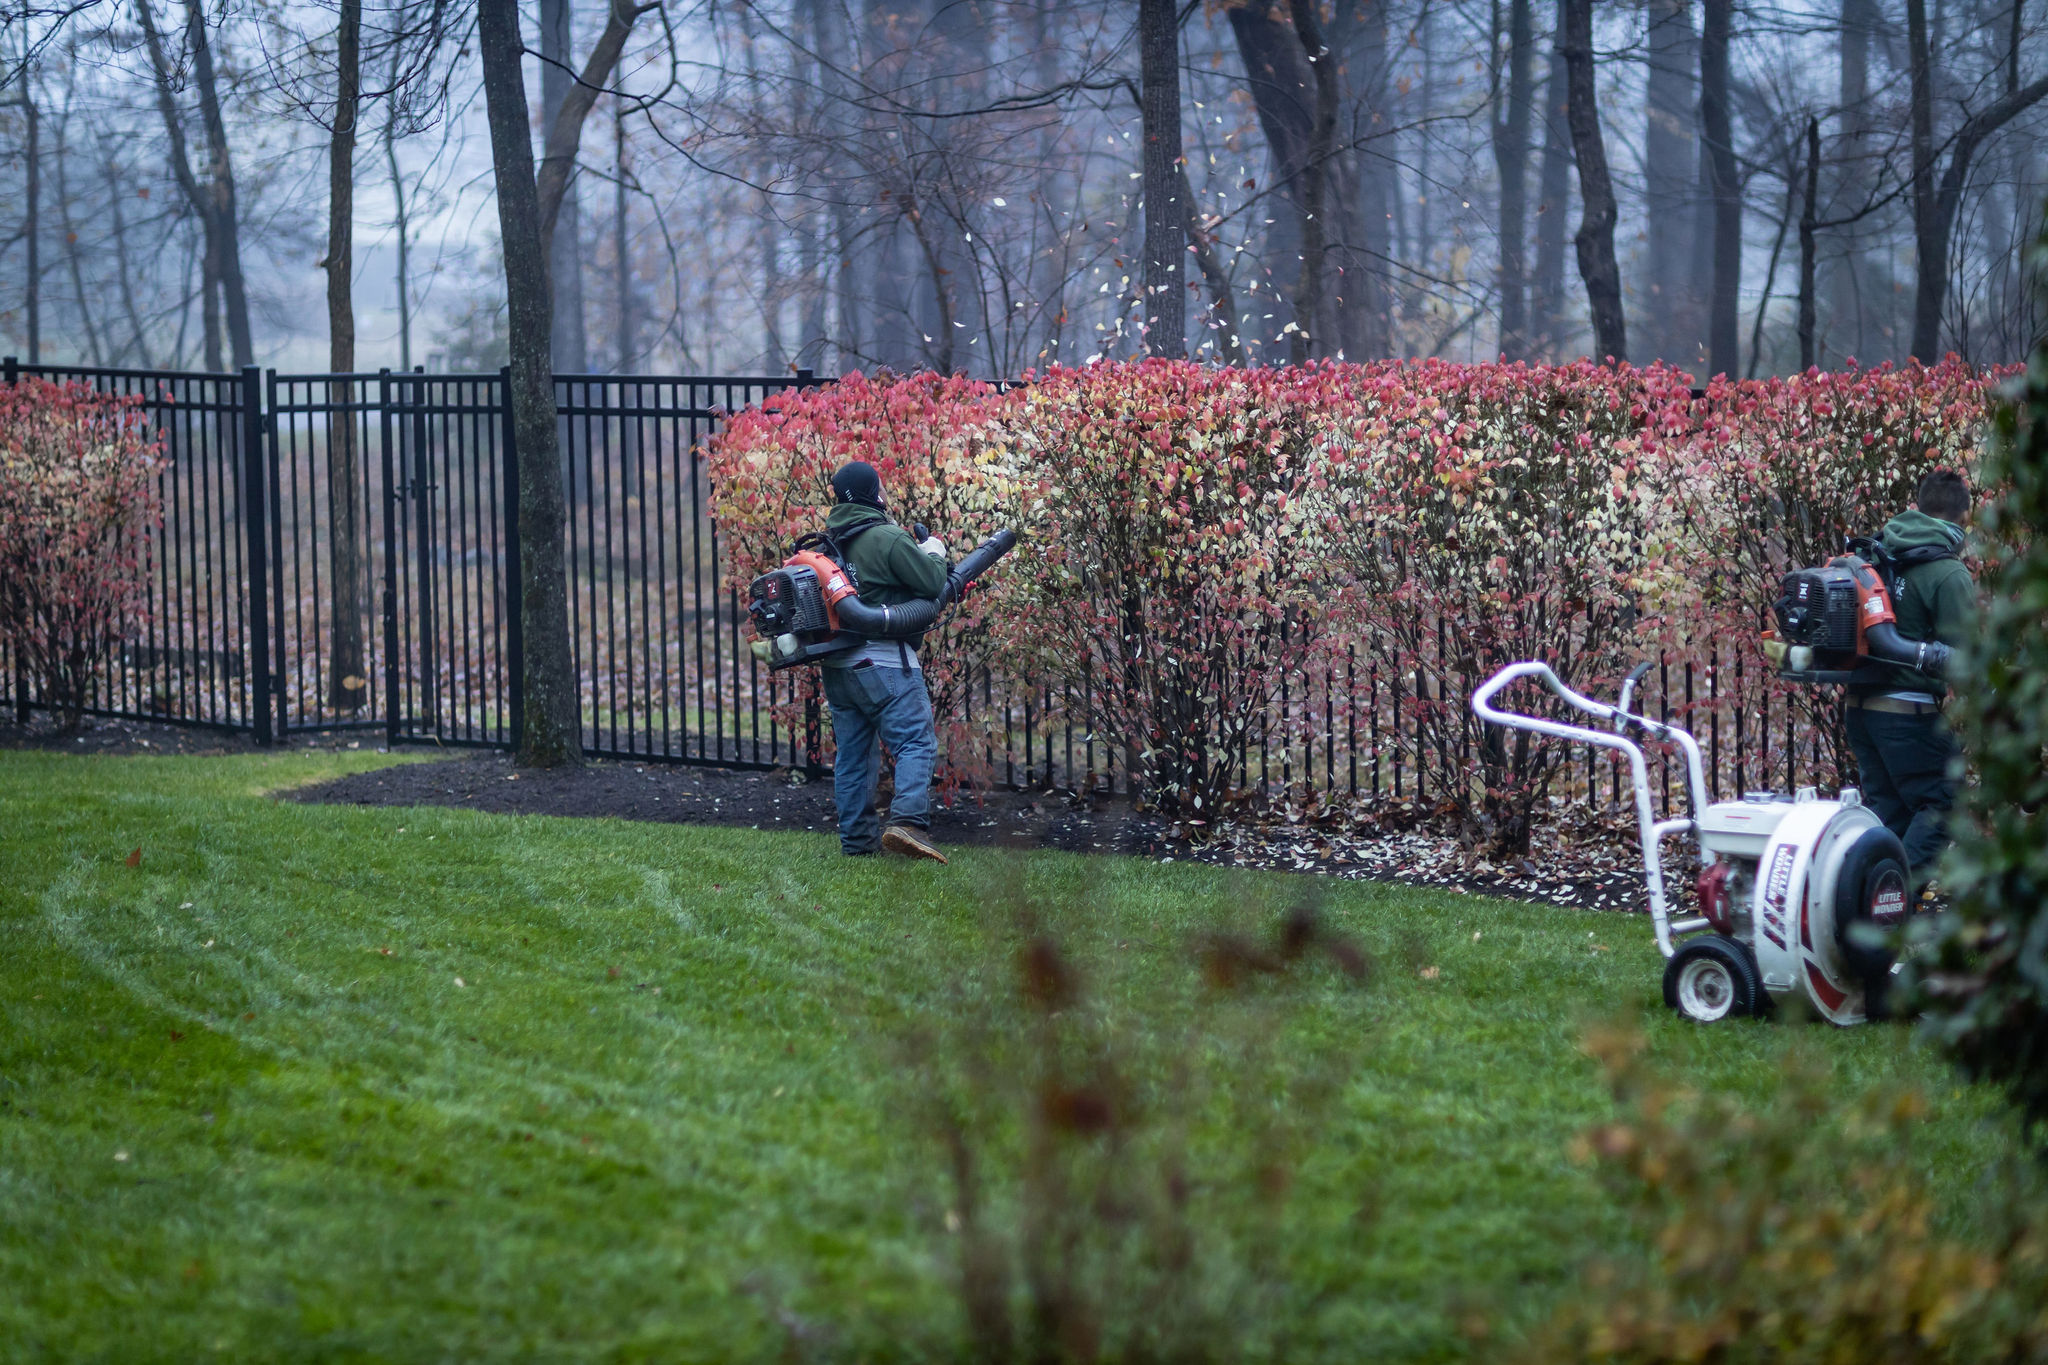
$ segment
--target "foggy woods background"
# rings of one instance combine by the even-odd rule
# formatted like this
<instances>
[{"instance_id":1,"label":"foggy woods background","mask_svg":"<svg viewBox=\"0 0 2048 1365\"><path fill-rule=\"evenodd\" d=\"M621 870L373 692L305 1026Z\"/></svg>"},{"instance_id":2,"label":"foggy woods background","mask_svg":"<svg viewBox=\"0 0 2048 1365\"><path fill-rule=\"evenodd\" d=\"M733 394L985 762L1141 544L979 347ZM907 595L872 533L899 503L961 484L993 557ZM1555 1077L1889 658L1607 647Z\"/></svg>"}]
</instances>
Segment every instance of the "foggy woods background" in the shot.
<instances>
[{"instance_id":1,"label":"foggy woods background","mask_svg":"<svg viewBox=\"0 0 2048 1365\"><path fill-rule=\"evenodd\" d=\"M537 147L611 27L626 39L578 130L552 244L558 371L701 372L933 368L990 377L1146 350L1147 320L1181 313L1190 354L1260 363L1314 355L1538 358L1612 352L1741 374L1959 352L1972 361L2015 360L2040 326L2015 265L2048 183L2048 0L1358 0L1172 4L1159 0L668 0L659 8L543 0L522 10ZM473 10L451 0L8 0L0 66L0 343L25 358L125 366L498 367L505 358L505 305ZM1181 309L1146 295L1146 188L1160 201L1152 252ZM1174 127L1183 161L1145 157L1143 127Z\"/></svg>"}]
</instances>

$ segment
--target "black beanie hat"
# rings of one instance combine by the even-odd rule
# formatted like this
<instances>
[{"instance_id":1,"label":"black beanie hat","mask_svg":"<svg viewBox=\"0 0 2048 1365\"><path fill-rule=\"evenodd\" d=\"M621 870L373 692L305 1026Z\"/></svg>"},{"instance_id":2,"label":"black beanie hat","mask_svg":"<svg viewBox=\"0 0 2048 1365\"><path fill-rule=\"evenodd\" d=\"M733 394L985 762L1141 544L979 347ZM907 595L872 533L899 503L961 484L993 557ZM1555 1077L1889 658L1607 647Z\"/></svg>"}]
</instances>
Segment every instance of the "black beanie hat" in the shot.
<instances>
[{"instance_id":1,"label":"black beanie hat","mask_svg":"<svg viewBox=\"0 0 2048 1365\"><path fill-rule=\"evenodd\" d=\"M830 480L837 504L858 503L879 509L883 507L880 476L873 466L863 461L852 461L842 466Z\"/></svg>"}]
</instances>

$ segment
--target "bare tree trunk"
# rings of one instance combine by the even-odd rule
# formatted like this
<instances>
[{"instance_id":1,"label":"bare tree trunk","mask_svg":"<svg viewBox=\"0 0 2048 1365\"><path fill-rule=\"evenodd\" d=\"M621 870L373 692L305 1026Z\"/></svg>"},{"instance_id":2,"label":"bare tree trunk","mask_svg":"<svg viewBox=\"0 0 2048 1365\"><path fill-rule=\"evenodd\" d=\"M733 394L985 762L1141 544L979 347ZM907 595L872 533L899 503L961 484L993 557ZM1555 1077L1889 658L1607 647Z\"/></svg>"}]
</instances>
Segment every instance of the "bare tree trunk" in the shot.
<instances>
[{"instance_id":1,"label":"bare tree trunk","mask_svg":"<svg viewBox=\"0 0 2048 1365\"><path fill-rule=\"evenodd\" d=\"M353 385L346 380L331 381L330 397L341 409L329 413L328 464L331 646L326 704L339 711L356 711L368 696L363 633L363 533L359 493L361 479ZM336 45L336 94L330 135L328 248L325 260L331 373L345 376L355 369L355 324L352 299L353 162L360 98L361 0L340 0Z\"/></svg>"},{"instance_id":2,"label":"bare tree trunk","mask_svg":"<svg viewBox=\"0 0 2048 1365\"><path fill-rule=\"evenodd\" d=\"M1336 147L1337 117L1341 98L1340 75L1336 55L1324 39L1316 0L1291 0L1291 10L1297 35L1310 66L1314 84L1313 123L1300 178L1303 222L1301 282L1297 290L1296 314L1304 329L1291 339L1290 358L1296 364L1304 363L1314 354L1328 354L1335 330L1325 316L1329 311L1324 301L1327 232Z\"/></svg>"},{"instance_id":3,"label":"bare tree trunk","mask_svg":"<svg viewBox=\"0 0 2048 1365\"><path fill-rule=\"evenodd\" d=\"M124 192L119 180L117 162L103 144L101 154L105 172L111 223L113 231L120 292L124 313L129 324L137 364L143 368L152 368L152 363L144 326L135 300L126 235L125 215L122 207Z\"/></svg>"},{"instance_id":4,"label":"bare tree trunk","mask_svg":"<svg viewBox=\"0 0 2048 1365\"><path fill-rule=\"evenodd\" d=\"M866 338L853 266L857 228L854 212L842 189L833 187L821 244L828 278L820 284L822 318L824 298L833 302L833 343L831 363L840 373L853 369ZM821 94L834 114L842 109L852 40L840 0L808 0L819 57ZM816 363L821 372L826 368L826 353L821 339Z\"/></svg>"},{"instance_id":5,"label":"bare tree trunk","mask_svg":"<svg viewBox=\"0 0 2048 1365\"><path fill-rule=\"evenodd\" d=\"M1254 108L1271 157L1273 180L1292 213L1278 214L1265 238L1276 276L1289 257L1306 256L1307 214L1304 175L1315 133L1315 78L1298 32L1279 18L1275 0L1255 0L1226 10L1244 66ZM1274 320L1261 329L1261 341L1272 340L1274 324L1291 340L1290 356L1305 354L1305 339L1317 330L1315 315L1306 312L1297 286L1275 295Z\"/></svg>"},{"instance_id":6,"label":"bare tree trunk","mask_svg":"<svg viewBox=\"0 0 2048 1365\"><path fill-rule=\"evenodd\" d=\"M201 185L191 166L182 116L175 103L173 74L149 0L134 0L152 70L158 111L165 127L171 169L202 231L200 299L202 312L203 362L208 370L217 372L223 368L220 345L218 297L219 259L219 228L212 196ZM182 322L181 335L174 361L182 360Z\"/></svg>"},{"instance_id":7,"label":"bare tree trunk","mask_svg":"<svg viewBox=\"0 0 2048 1365\"><path fill-rule=\"evenodd\" d=\"M756 234L760 253L764 353L768 373L781 373L787 366L787 355L783 342L780 318L784 293L782 274L779 224L776 220L773 202L765 192L758 196L758 226Z\"/></svg>"},{"instance_id":8,"label":"bare tree trunk","mask_svg":"<svg viewBox=\"0 0 2048 1365\"><path fill-rule=\"evenodd\" d=\"M1763 291L1753 318L1749 344L1750 355L1744 377L1754 379L1764 354L1764 330L1775 288L1776 276L1786 236L1792 225L1800 191L1800 169L1798 155L1787 148L1788 163L1784 172L1785 194L1784 207L1778 220L1771 250L1768 256Z\"/></svg>"},{"instance_id":9,"label":"bare tree trunk","mask_svg":"<svg viewBox=\"0 0 2048 1365\"><path fill-rule=\"evenodd\" d=\"M614 251L616 273L616 349L615 373L630 374L638 353L633 282L630 254L627 142L624 125L623 104L615 106L614 132L615 148Z\"/></svg>"},{"instance_id":10,"label":"bare tree trunk","mask_svg":"<svg viewBox=\"0 0 2048 1365\"><path fill-rule=\"evenodd\" d=\"M24 111L26 142L24 237L26 250L25 304L28 360L32 365L40 362L41 305L40 294L40 172L39 113L26 71L20 103Z\"/></svg>"},{"instance_id":11,"label":"bare tree trunk","mask_svg":"<svg viewBox=\"0 0 2048 1365\"><path fill-rule=\"evenodd\" d=\"M1567 117L1567 75L1563 58L1553 45L1542 101L1545 133L1538 185L1535 267L1531 287L1531 330L1541 355L1553 358L1564 337L1565 264L1572 158Z\"/></svg>"},{"instance_id":12,"label":"bare tree trunk","mask_svg":"<svg viewBox=\"0 0 2048 1365\"><path fill-rule=\"evenodd\" d=\"M1372 2L1361 17L1360 79L1356 83L1363 114L1355 155L1358 179L1357 213L1361 221L1362 260L1354 253L1360 277L1346 289L1362 314L1358 359L1376 359L1394 355L1394 293L1391 283L1395 254L1392 238L1392 201L1398 194L1391 161L1380 141L1391 136L1391 123L1383 116L1389 102L1387 5ZM1378 127L1378 133L1367 134L1366 127Z\"/></svg>"},{"instance_id":13,"label":"bare tree trunk","mask_svg":"<svg viewBox=\"0 0 2048 1365\"><path fill-rule=\"evenodd\" d=\"M624 101L614 100L614 170L613 241L616 288L614 374L633 374L638 352L634 281L631 256L628 184L631 172L628 160ZM628 497L644 497L641 419L622 415L618 420L621 487ZM617 391L623 405L628 401L628 388L622 384Z\"/></svg>"},{"instance_id":14,"label":"bare tree trunk","mask_svg":"<svg viewBox=\"0 0 2048 1365\"><path fill-rule=\"evenodd\" d=\"M759 251L760 281L760 308L763 332L762 354L766 373L780 373L788 364L782 333L782 315L786 292L781 260L781 228L774 199L764 188L755 192L755 236ZM748 118L758 126L766 123L758 56L759 41L754 26L754 10L743 6L739 13L748 89ZM619 125L619 155L623 165L623 129ZM623 200L621 196L617 221L623 222ZM619 180L618 194L623 196L623 179Z\"/></svg>"},{"instance_id":15,"label":"bare tree trunk","mask_svg":"<svg viewBox=\"0 0 2048 1365\"><path fill-rule=\"evenodd\" d=\"M2048 96L2048 75L2027 86L2014 86L1990 106L1966 119L1953 137L1948 161L1937 188L1933 131L1933 73L1925 0L1907 0L1908 38L1911 77L1912 179L1917 276L1911 356L1930 364L1939 358L1941 325L1949 281L1949 257L1953 225L1974 155L1985 139L2017 115Z\"/></svg>"},{"instance_id":16,"label":"bare tree trunk","mask_svg":"<svg viewBox=\"0 0 2048 1365\"><path fill-rule=\"evenodd\" d=\"M1562 0L1562 28L1557 45L1566 65L1568 89L1567 116L1579 175L1583 215L1575 240L1579 269L1587 294L1593 327L1596 358L1626 361L1626 331L1614 239L1617 211L1598 113L1592 42L1592 0Z\"/></svg>"},{"instance_id":17,"label":"bare tree trunk","mask_svg":"<svg viewBox=\"0 0 2048 1365\"><path fill-rule=\"evenodd\" d=\"M1524 360L1528 354L1527 287L1524 253L1527 227L1527 172L1532 122L1534 38L1531 0L1511 0L1507 27L1508 59L1505 106L1493 119L1493 145L1500 184L1498 286L1501 298L1499 349L1505 360Z\"/></svg>"},{"instance_id":18,"label":"bare tree trunk","mask_svg":"<svg viewBox=\"0 0 2048 1365\"><path fill-rule=\"evenodd\" d=\"M794 361L800 367L822 370L824 366L828 295L823 281L829 220L823 207L807 207L800 220L798 254L798 335ZM817 110L814 93L822 90L823 71L820 47L824 30L817 14L818 0L810 0L797 6L794 14L804 41L794 56L796 75L793 111L797 127L810 127Z\"/></svg>"},{"instance_id":19,"label":"bare tree trunk","mask_svg":"<svg viewBox=\"0 0 2048 1365\"><path fill-rule=\"evenodd\" d=\"M552 364L556 372L581 373L589 371L580 238L580 204L574 183L573 151L570 165L564 168L560 205L552 223L547 226L550 248L550 275L553 283ZM575 84L571 59L571 0L539 0L541 127L552 127Z\"/></svg>"},{"instance_id":20,"label":"bare tree trunk","mask_svg":"<svg viewBox=\"0 0 2048 1365\"><path fill-rule=\"evenodd\" d=\"M523 718L516 761L529 766L550 767L581 762L581 705L577 670L568 631L563 523L564 507L550 352L552 326L547 249L543 234L522 70L517 0L478 0L478 34L491 138L507 288L511 402L518 461L518 523L520 535L520 617L523 641Z\"/></svg>"},{"instance_id":21,"label":"bare tree trunk","mask_svg":"<svg viewBox=\"0 0 2048 1365\"><path fill-rule=\"evenodd\" d=\"M932 354L934 368L943 376L955 373L954 343L953 338L955 309L949 274L932 234L932 224L922 206L912 203L906 209L904 220L909 225L925 266L932 290L935 340L926 338L936 349Z\"/></svg>"},{"instance_id":22,"label":"bare tree trunk","mask_svg":"<svg viewBox=\"0 0 2048 1365\"><path fill-rule=\"evenodd\" d=\"M1702 132L1709 165L1713 199L1713 277L1709 318L1709 372L1734 376L1740 373L1738 312L1741 269L1742 191L1733 142L1729 57L1732 38L1733 0L1705 0L1700 49Z\"/></svg>"},{"instance_id":23,"label":"bare tree trunk","mask_svg":"<svg viewBox=\"0 0 2048 1365\"><path fill-rule=\"evenodd\" d=\"M71 216L68 183L68 129L70 118L68 91L66 105L57 127L56 148L56 166L59 224L64 234L68 270L81 326L88 340L90 358L96 367L104 364L103 351L92 308L85 289L80 259L79 238Z\"/></svg>"},{"instance_id":24,"label":"bare tree trunk","mask_svg":"<svg viewBox=\"0 0 2048 1365\"><path fill-rule=\"evenodd\" d=\"M412 370L411 345L412 319L409 279L409 213L402 174L396 152L396 112L386 120L383 140L395 204L396 261L396 288L399 308L401 369Z\"/></svg>"},{"instance_id":25,"label":"bare tree trunk","mask_svg":"<svg viewBox=\"0 0 2048 1365\"><path fill-rule=\"evenodd\" d=\"M1650 0L1646 116L1643 157L1648 245L1648 291L1651 311L1639 340L1639 353L1689 366L1695 364L1705 339L1699 302L1692 286L1694 168L1698 155L1695 145L1695 85L1699 53L1689 0Z\"/></svg>"},{"instance_id":26,"label":"bare tree trunk","mask_svg":"<svg viewBox=\"0 0 2048 1365\"><path fill-rule=\"evenodd\" d=\"M1141 162L1144 220L1144 307L1146 347L1151 355L1180 358L1186 355L1184 272L1180 267L1187 254L1192 207L1184 198L1179 70L1179 42L1176 0L1140 0L1138 22L1141 74Z\"/></svg>"},{"instance_id":27,"label":"bare tree trunk","mask_svg":"<svg viewBox=\"0 0 2048 1365\"><path fill-rule=\"evenodd\" d=\"M188 40L193 56L193 79L198 91L209 156L209 204L215 220L216 276L221 290L232 363L237 370L254 363L249 309L240 257L236 189L202 0L186 0Z\"/></svg>"},{"instance_id":28,"label":"bare tree trunk","mask_svg":"<svg viewBox=\"0 0 2048 1365\"><path fill-rule=\"evenodd\" d=\"M1833 199L1838 217L1845 203L1859 196L1865 180L1870 124L1868 79L1870 39L1878 23L1877 0L1841 0L1838 101L1841 113ZM1851 225L1842 235L1840 261L1832 270L1830 338L1835 348L1851 355L1868 356L1869 339L1865 327L1863 298L1868 285L1869 263Z\"/></svg>"},{"instance_id":29,"label":"bare tree trunk","mask_svg":"<svg viewBox=\"0 0 2048 1365\"><path fill-rule=\"evenodd\" d=\"M222 349L220 259L217 242L209 242L202 260L202 334L206 368L215 373L226 369Z\"/></svg>"},{"instance_id":30,"label":"bare tree trunk","mask_svg":"<svg viewBox=\"0 0 2048 1365\"><path fill-rule=\"evenodd\" d=\"M1910 169L1917 270L1912 356L1932 362L1938 343L1940 295L1948 271L1946 246L1937 258L1932 251L1934 197L1933 92L1925 0L1907 0L1910 89Z\"/></svg>"},{"instance_id":31,"label":"bare tree trunk","mask_svg":"<svg viewBox=\"0 0 2048 1365\"><path fill-rule=\"evenodd\" d=\"M1234 294L1227 269L1216 249L1214 238L1202 227L1193 190L1183 163L1176 168L1178 193L1183 217L1183 229L1199 269L1211 293L1211 308L1222 336L1221 353L1228 365L1242 366L1245 361Z\"/></svg>"},{"instance_id":32,"label":"bare tree trunk","mask_svg":"<svg viewBox=\"0 0 2048 1365\"><path fill-rule=\"evenodd\" d=\"M1801 373L1811 369L1816 363L1816 267L1817 207L1821 143L1818 118L1809 117L1806 130L1806 158L1804 195L1799 230L1800 264L1798 304L1798 339Z\"/></svg>"}]
</instances>

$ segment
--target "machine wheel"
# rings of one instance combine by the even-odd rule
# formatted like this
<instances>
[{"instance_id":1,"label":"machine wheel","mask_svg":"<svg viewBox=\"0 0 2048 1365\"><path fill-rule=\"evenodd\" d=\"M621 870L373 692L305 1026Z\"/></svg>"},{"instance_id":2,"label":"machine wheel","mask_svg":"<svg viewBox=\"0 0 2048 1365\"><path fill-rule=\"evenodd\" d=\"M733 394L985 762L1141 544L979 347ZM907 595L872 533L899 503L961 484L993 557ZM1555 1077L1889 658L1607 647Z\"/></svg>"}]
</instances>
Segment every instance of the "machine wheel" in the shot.
<instances>
[{"instance_id":1,"label":"machine wheel","mask_svg":"<svg viewBox=\"0 0 2048 1365\"><path fill-rule=\"evenodd\" d=\"M1666 1004L1684 1017L1700 1023L1715 1022L1725 1018L1751 1016L1767 1008L1760 975L1749 950L1740 943L1718 935L1696 938L1681 945L1666 966L1663 987Z\"/></svg>"},{"instance_id":2,"label":"machine wheel","mask_svg":"<svg viewBox=\"0 0 2048 1365\"><path fill-rule=\"evenodd\" d=\"M1837 876L1834 911L1836 940L1851 969L1870 984L1886 981L1896 957L1893 944L1886 940L1906 921L1909 905L1907 860L1899 838L1881 826L1865 830L1844 854Z\"/></svg>"}]
</instances>

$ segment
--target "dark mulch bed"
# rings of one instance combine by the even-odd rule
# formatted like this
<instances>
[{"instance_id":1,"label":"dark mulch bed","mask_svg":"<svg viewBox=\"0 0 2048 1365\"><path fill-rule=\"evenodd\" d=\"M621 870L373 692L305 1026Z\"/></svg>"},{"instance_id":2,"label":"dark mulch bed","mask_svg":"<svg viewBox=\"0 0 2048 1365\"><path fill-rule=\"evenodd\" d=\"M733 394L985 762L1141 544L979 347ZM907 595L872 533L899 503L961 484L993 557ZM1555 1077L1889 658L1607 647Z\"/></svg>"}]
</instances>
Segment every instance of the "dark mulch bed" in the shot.
<instances>
[{"instance_id":1,"label":"dark mulch bed","mask_svg":"<svg viewBox=\"0 0 2048 1365\"><path fill-rule=\"evenodd\" d=\"M1400 810L1299 812L1282 808L1265 819L1236 821L1198 832L1134 808L1127 798L1080 799L1062 793L998 791L940 801L934 810L933 833L938 843L1113 853L1424 885L1581 907L1625 910L1642 908L1641 869L1623 832L1585 816L1554 816L1538 836L1536 856L1504 866L1485 861ZM807 784L800 775L608 761L556 772L516 768L506 756L491 754L374 770L291 792L290 800L382 806L435 805L494 812L599 817L772 829L831 831L836 828L829 780Z\"/></svg>"},{"instance_id":2,"label":"dark mulch bed","mask_svg":"<svg viewBox=\"0 0 2048 1365\"><path fill-rule=\"evenodd\" d=\"M0 723L0 749L37 749L55 752L131 755L162 754L183 755L221 755L272 751L260 747L249 732L89 717L78 734L64 735L41 713L33 713L26 727L9 720ZM308 731L291 732L282 747L381 750L384 740L382 731Z\"/></svg>"},{"instance_id":3,"label":"dark mulch bed","mask_svg":"<svg viewBox=\"0 0 2048 1365\"><path fill-rule=\"evenodd\" d=\"M833 831L836 825L830 781L805 782L800 774L593 760L579 768L543 771L515 767L508 756L492 753L355 774L287 794L303 802L383 806L438 805L491 812L593 817L790 830ZM1003 791L938 801L933 812L933 834L940 844L1034 847L1161 856L1173 852L1168 822L1134 811L1127 800L1076 802L1051 794Z\"/></svg>"}]
</instances>

